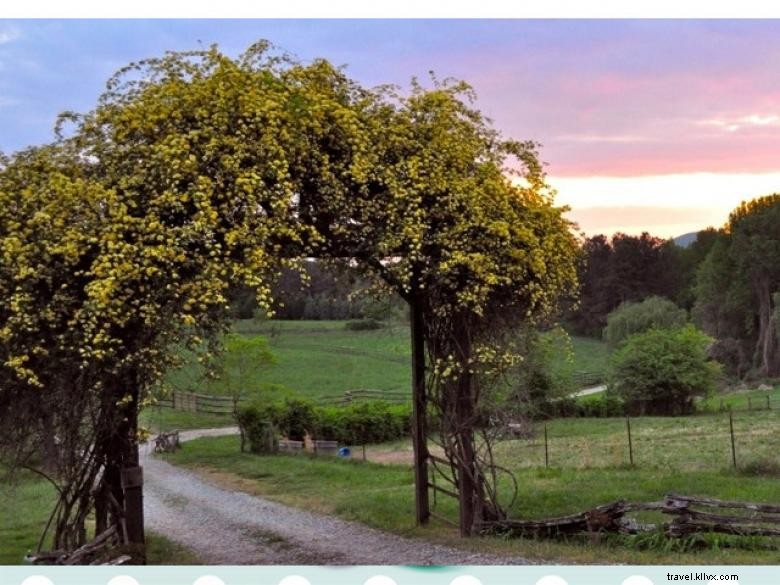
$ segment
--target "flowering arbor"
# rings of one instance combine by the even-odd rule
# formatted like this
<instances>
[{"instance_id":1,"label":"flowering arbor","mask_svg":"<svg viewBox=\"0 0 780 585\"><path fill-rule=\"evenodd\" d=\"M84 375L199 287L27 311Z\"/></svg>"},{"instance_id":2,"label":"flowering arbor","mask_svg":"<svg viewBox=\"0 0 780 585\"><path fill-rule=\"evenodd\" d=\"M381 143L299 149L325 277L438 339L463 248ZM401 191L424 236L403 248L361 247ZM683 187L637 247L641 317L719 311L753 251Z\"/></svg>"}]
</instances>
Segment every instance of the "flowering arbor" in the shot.
<instances>
[{"instance_id":1,"label":"flowering arbor","mask_svg":"<svg viewBox=\"0 0 780 585\"><path fill-rule=\"evenodd\" d=\"M138 464L138 410L176 357L175 347L216 341L227 325L226 290L233 283L255 287L261 305L270 306L269 284L282 266L302 257L346 258L411 304L414 339L418 521L427 520L427 392L461 500L461 532L467 535L482 516L499 513L488 455L473 436L480 423L480 393L497 374L518 360L499 333L506 324L532 322L553 312L558 297L573 290L575 241L547 191L535 144L503 140L471 103L467 85L440 83L428 91L415 84L408 96L361 88L324 60L305 65L271 55L262 42L234 60L215 50L173 54L129 66L114 77L93 112L62 117L74 126L67 138L5 159L0 175L0 292L8 301L0 310L0 424L15 431L1 438L3 451L20 464L31 464L34 453L51 451L51 478L62 496L56 512L55 546L67 548L83 542L86 515L95 510L98 529L124 521L132 539L142 546L144 525L126 498ZM525 180L518 187L507 177L509 163Z\"/></svg>"}]
</instances>

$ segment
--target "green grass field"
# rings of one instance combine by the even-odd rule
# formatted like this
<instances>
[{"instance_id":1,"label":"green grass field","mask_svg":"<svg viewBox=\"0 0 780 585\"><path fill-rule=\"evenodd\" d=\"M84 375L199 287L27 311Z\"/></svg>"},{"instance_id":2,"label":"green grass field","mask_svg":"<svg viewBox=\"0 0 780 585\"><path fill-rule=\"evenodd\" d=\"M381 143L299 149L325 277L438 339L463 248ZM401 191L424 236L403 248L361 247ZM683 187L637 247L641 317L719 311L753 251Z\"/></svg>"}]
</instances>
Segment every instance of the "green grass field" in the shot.
<instances>
[{"instance_id":1,"label":"green grass field","mask_svg":"<svg viewBox=\"0 0 780 585\"><path fill-rule=\"evenodd\" d=\"M232 327L235 333L266 338L277 362L273 365L250 370L241 385L246 386L241 393L249 398L263 393L269 384L281 385L301 395L315 399L342 396L346 390L373 389L409 393L411 376L408 323L392 322L382 329L365 331L346 330L345 321L280 321L252 319L236 321ZM142 414L142 423L156 430L185 429L233 425L232 417L172 411L168 408L151 407ZM169 385L179 390L212 395L232 395L237 387L236 376L230 372L216 380L204 380L202 370L193 359L180 369L169 374ZM575 359L573 371L604 372L609 354L605 344L595 339L572 337Z\"/></svg>"},{"instance_id":2,"label":"green grass field","mask_svg":"<svg viewBox=\"0 0 780 585\"><path fill-rule=\"evenodd\" d=\"M676 472L715 471L726 470L733 466L728 415L715 413L683 417L651 417L631 418L630 423L634 464L640 468L653 468ZM629 464L629 452L627 424L625 418L567 418L547 422L549 462L551 466L579 469L590 469L616 467ZM738 468L773 461L780 471L780 410L771 411L735 412L733 417L736 455ZM504 441L496 449L499 462L514 469L544 465L543 423L537 424L535 438Z\"/></svg>"},{"instance_id":3,"label":"green grass field","mask_svg":"<svg viewBox=\"0 0 780 585\"><path fill-rule=\"evenodd\" d=\"M23 565L25 555L37 549L40 537L56 500L56 494L53 487L45 480L28 472L22 472L12 483L0 478L0 557L0 565ZM176 544L157 534L147 532L147 563L156 565L188 564L199 564L197 557L189 550Z\"/></svg>"},{"instance_id":4,"label":"green grass field","mask_svg":"<svg viewBox=\"0 0 780 585\"><path fill-rule=\"evenodd\" d=\"M275 365L259 369L248 377L248 392L261 388L263 384L280 384L303 395L313 398L337 396L350 389L376 389L392 391L408 391L410 382L410 358L408 325L404 323L391 323L382 329L366 331L347 331L344 321L279 321L245 320L236 322L233 327L234 332L246 335L261 335L266 338L277 361ZM231 394L236 384L230 380L230 372L222 380L204 381L195 363L191 362L169 376L173 387L211 394ZM573 337L572 341L575 355L574 371L604 372L608 357L606 345L597 340Z\"/></svg>"}]
</instances>

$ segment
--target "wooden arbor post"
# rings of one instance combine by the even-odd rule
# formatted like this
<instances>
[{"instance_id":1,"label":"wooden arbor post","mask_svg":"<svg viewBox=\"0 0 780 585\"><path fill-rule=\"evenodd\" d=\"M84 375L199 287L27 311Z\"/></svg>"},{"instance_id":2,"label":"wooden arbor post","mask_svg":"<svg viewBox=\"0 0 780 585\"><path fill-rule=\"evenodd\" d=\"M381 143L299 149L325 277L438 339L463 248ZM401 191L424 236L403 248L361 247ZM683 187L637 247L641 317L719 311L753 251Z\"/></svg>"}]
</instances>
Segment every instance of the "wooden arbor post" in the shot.
<instances>
[{"instance_id":1,"label":"wooden arbor post","mask_svg":"<svg viewBox=\"0 0 780 585\"><path fill-rule=\"evenodd\" d=\"M409 302L412 358L412 375L413 409L412 431L414 459L416 517L417 525L427 524L430 518L428 464L427 429L426 419L427 407L425 375L425 358L423 316L419 300L413 296Z\"/></svg>"}]
</instances>

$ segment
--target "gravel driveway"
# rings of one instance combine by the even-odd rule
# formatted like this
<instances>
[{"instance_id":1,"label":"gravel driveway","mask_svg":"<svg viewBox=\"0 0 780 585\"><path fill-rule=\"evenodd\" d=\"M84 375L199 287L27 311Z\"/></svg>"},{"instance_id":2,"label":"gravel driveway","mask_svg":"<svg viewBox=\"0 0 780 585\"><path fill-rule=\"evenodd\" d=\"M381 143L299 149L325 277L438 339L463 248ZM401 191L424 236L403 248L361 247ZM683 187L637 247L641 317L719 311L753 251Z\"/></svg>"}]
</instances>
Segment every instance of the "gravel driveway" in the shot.
<instances>
[{"instance_id":1,"label":"gravel driveway","mask_svg":"<svg viewBox=\"0 0 780 585\"><path fill-rule=\"evenodd\" d=\"M148 456L152 447L146 446L142 456L145 476L144 504L146 524L148 528L192 549L204 563L228 565L240 564L327 565L337 564L382 565L432 565L527 564L526 559L478 554L386 533L359 524L282 505L241 492L226 490L189 471L171 465L161 459ZM181 432L182 441L208 436L216 436L238 433L234 428Z\"/></svg>"}]
</instances>

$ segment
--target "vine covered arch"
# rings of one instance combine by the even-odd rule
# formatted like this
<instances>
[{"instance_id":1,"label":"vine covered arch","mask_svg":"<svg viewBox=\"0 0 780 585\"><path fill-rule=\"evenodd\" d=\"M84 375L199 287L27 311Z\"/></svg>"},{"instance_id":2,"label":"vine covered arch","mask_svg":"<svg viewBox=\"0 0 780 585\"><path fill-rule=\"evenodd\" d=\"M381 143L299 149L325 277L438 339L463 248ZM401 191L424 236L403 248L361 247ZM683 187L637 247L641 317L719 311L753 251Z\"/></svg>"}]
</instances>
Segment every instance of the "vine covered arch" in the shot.
<instances>
[{"instance_id":1,"label":"vine covered arch","mask_svg":"<svg viewBox=\"0 0 780 585\"><path fill-rule=\"evenodd\" d=\"M142 552L144 526L139 507L138 412L182 344L198 349L204 340L214 345L227 325L226 292L237 281L256 288L261 306L270 307L270 285L281 266L303 257L347 259L410 303L415 403L415 460L418 522L428 521L428 438L434 422L460 502L461 533L468 535L481 519L503 515L488 441L475 440L475 430L487 428L481 402L497 376L523 359L500 332L547 317L575 284L576 243L561 209L554 206L534 143L504 140L474 106L470 88L462 82L435 82L430 90L415 83L405 95L389 87L367 91L322 59L303 66L259 43L234 60L215 49L173 54L128 66L111 79L95 110L83 115L63 114L58 143L5 158L0 175L0 291L9 301L0 311L0 423L15 430L0 439L3 452L22 465L32 465L35 453L49 452L49 473L61 496L55 515L55 547L71 548L85 542L85 517L94 510L98 529L123 521ZM57 445L46 439L57 433Z\"/></svg>"}]
</instances>

